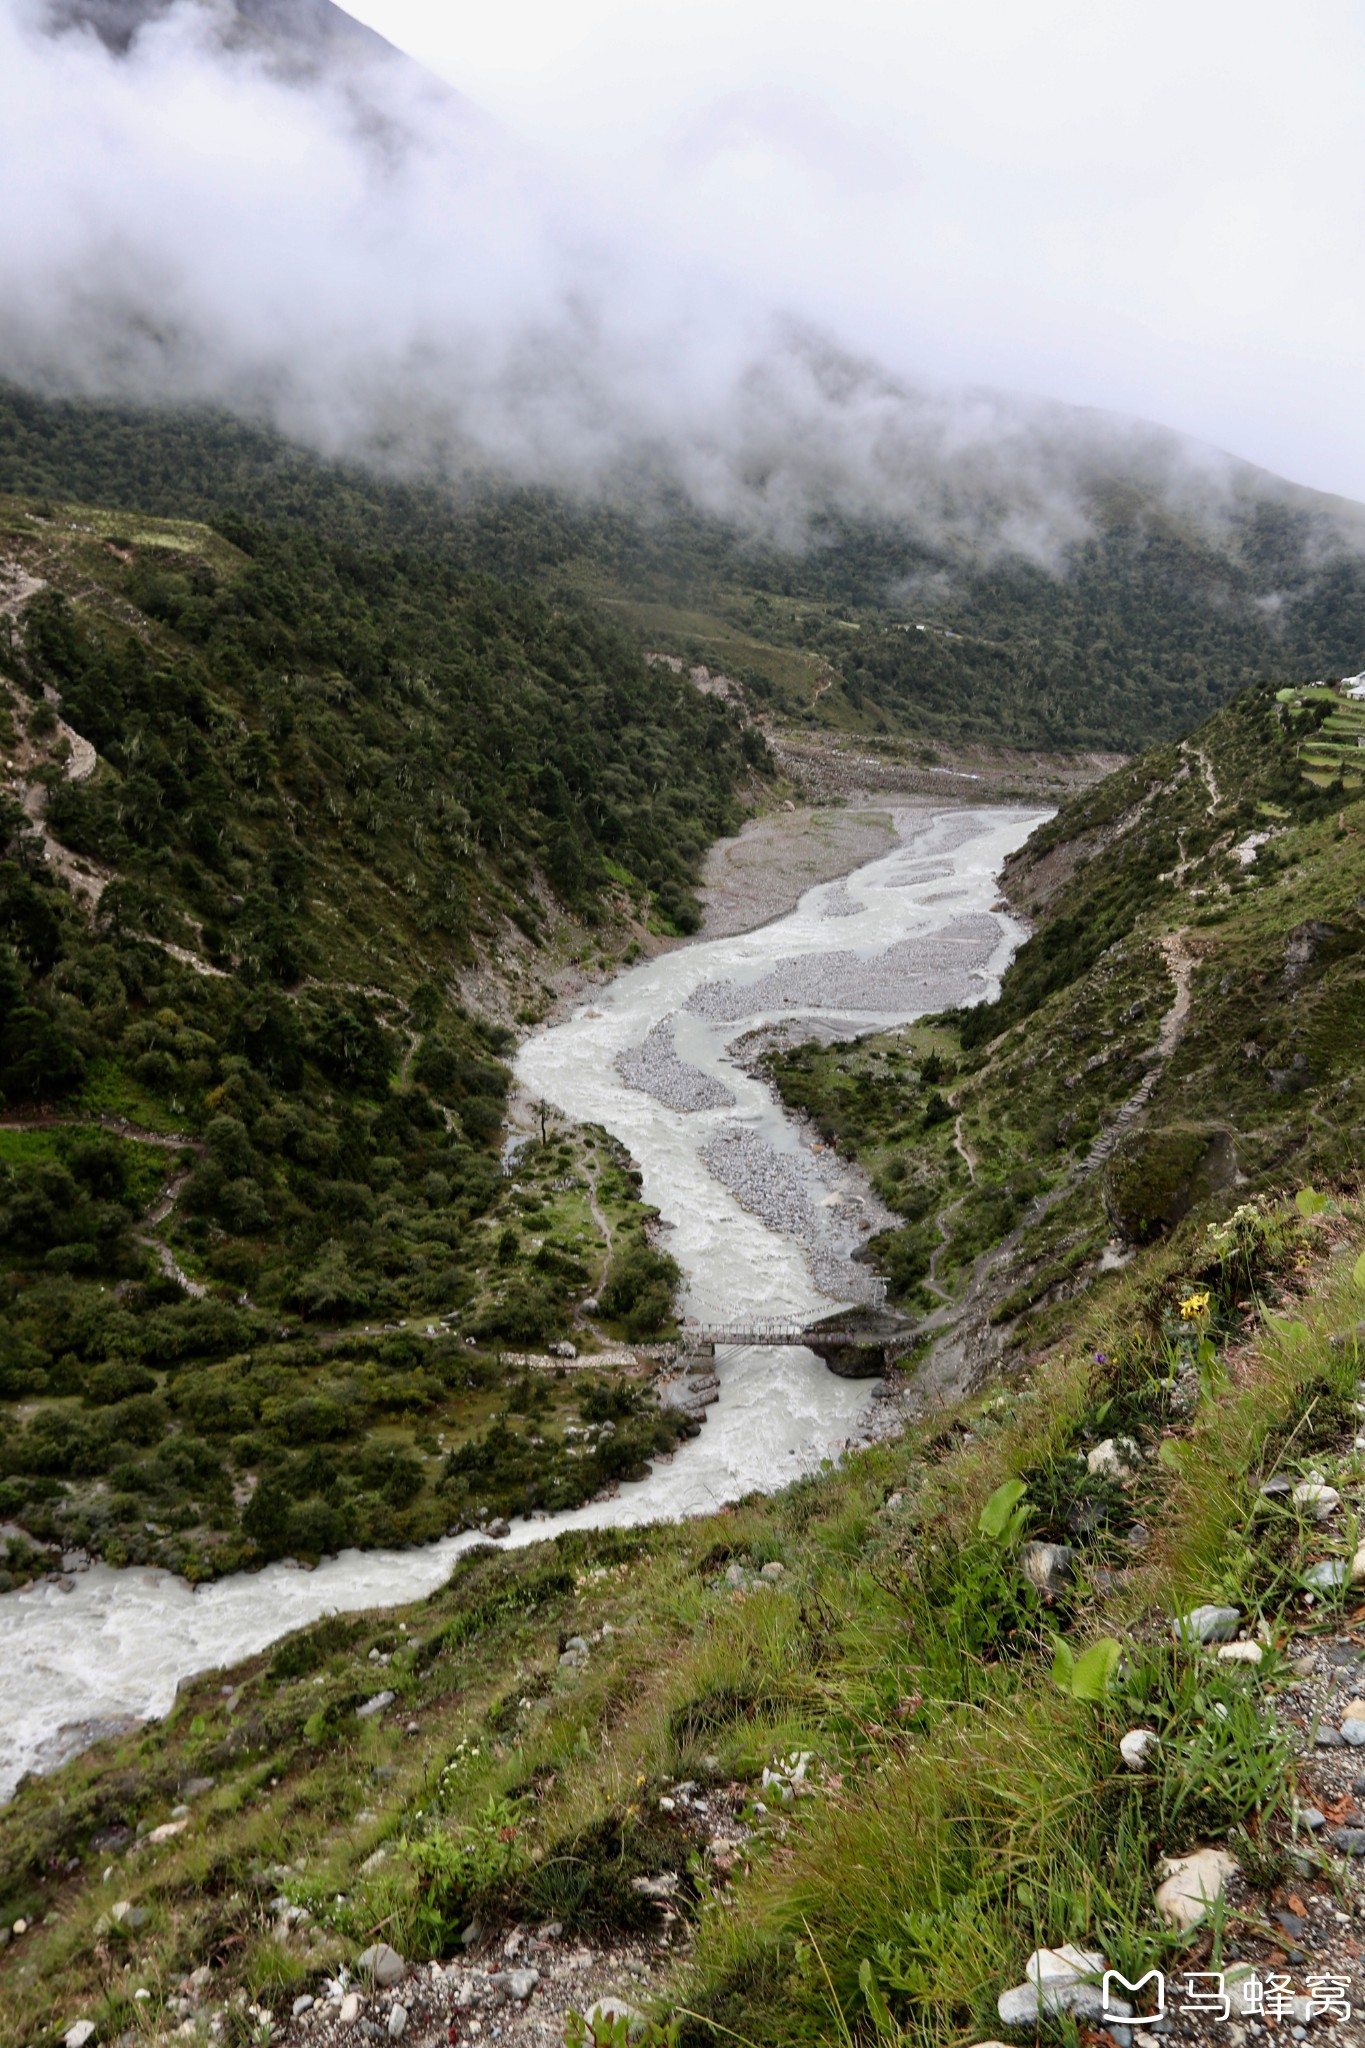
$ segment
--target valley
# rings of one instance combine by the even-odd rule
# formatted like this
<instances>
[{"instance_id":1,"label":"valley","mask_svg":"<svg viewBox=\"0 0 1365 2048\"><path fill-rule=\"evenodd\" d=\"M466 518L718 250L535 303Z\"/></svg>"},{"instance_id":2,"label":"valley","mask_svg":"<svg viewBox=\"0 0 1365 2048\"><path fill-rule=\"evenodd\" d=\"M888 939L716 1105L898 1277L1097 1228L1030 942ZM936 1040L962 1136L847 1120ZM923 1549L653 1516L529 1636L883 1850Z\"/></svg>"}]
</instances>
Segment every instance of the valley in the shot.
<instances>
[{"instance_id":1,"label":"valley","mask_svg":"<svg viewBox=\"0 0 1365 2048\"><path fill-rule=\"evenodd\" d=\"M16 496L4 508L3 1204L0 1703L9 1804L0 1813L0 2013L25 2043L84 2014L112 2041L145 2032L327 2043L364 2023L560 2041L599 1992L642 2002L645 2041L931 2039L990 2026L1023 1931L1138 1952L1145 1872L1191 1836L1184 1757L1212 1686L1244 1752L1199 1830L1236 1845L1244 1952L1291 1852L1243 1846L1279 1834L1292 1743L1254 1689L1287 1686L1317 1623L1346 1629L1349 1574L1315 1620L1304 1575L1338 1558L1302 1520L1245 1537L1245 1469L1359 1490L1348 1412L1357 1364L1361 853L1353 697L1271 673L1192 726L1125 756L1121 721L1068 750L1045 723L844 717L832 657L808 706L765 694L762 648L730 679L712 626L672 641L596 596L329 532L345 500L334 477L293 525ZM1120 1847L1059 1824L1020 1849L1023 1871L1105 1868L1108 1905L1040 1910L1033 1883L996 1887L1012 1732L1028 1725L1048 1802L1081 1784L1117 1813L1108 1757L1125 1713L1169 1731L1168 1775L1135 1787ZM798 1346L725 1351L694 1401L667 1392L690 1324L805 1319L883 1291L916 1338L881 1381L840 1379ZM1218 1595L1255 1622L1265 1672L1203 1672L1160 1645L1171 1603ZM1113 1639L1124 1673L1087 1705L1055 1676ZM402 1953L401 1993L356 1961L381 1933ZM977 1932L967 1954L932 1919L944 1883ZM985 1709L1007 1745L961 1746ZM974 1815L957 1846L939 1782ZM862 1887L870 1840L893 1879Z\"/></svg>"}]
</instances>

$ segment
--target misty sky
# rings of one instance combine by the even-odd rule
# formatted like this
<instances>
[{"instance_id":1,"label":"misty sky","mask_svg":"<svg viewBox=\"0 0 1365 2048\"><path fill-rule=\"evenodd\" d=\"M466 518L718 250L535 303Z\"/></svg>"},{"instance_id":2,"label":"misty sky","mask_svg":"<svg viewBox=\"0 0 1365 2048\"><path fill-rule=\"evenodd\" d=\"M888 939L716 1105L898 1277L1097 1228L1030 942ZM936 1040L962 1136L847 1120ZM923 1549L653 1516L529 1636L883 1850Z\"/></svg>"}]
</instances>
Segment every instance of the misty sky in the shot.
<instances>
[{"instance_id":1,"label":"misty sky","mask_svg":"<svg viewBox=\"0 0 1365 2048\"><path fill-rule=\"evenodd\" d=\"M362 0L350 10L426 62L632 223L653 223L661 242L712 272L820 319L905 372L997 384L1167 422L1303 482L1365 500L1365 7L1357 0L1105 0L648 0L504 0L478 7L441 0Z\"/></svg>"}]
</instances>

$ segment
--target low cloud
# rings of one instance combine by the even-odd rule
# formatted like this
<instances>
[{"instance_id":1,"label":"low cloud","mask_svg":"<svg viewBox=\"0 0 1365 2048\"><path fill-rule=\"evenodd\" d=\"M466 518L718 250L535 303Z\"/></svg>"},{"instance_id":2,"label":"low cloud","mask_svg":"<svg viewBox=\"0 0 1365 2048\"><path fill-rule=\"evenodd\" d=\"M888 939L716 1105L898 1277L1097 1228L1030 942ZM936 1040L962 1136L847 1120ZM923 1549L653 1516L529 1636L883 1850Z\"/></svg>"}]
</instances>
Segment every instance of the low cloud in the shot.
<instances>
[{"instance_id":1,"label":"low cloud","mask_svg":"<svg viewBox=\"0 0 1365 2048\"><path fill-rule=\"evenodd\" d=\"M735 281L733 262L710 264L608 211L419 68L377 46L311 61L246 29L231 7L181 0L136 29L137 0L125 0L123 50L29 0L0 3L0 356L12 378L39 390L170 404L221 403L321 450L408 471L498 472L611 496L644 478L678 480L698 504L796 546L818 509L897 516L945 550L1007 548L1050 562L1086 531L1094 498L1119 473L1206 518L1235 494L1237 475L1227 460L1146 426L997 395L913 387Z\"/></svg>"}]
</instances>

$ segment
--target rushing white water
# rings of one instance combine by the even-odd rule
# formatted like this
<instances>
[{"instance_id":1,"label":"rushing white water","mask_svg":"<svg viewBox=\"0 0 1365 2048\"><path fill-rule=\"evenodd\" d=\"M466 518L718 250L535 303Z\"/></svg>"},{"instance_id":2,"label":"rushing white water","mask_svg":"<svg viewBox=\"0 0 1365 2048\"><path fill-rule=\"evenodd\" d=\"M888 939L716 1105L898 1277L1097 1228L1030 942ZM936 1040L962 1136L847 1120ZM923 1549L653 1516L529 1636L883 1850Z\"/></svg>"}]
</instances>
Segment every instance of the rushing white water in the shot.
<instances>
[{"instance_id":1,"label":"rushing white water","mask_svg":"<svg viewBox=\"0 0 1365 2048\"><path fill-rule=\"evenodd\" d=\"M856 1291L856 1270L842 1265L836 1221L817 1270L834 1295L820 1290L806 1250L769 1221L778 1185L807 1217L830 1208L830 1183L763 1086L726 1059L726 1046L755 1025L800 1015L821 1018L843 1029L871 1030L992 991L1020 933L1009 918L992 910L1000 865L1045 813L1003 808L902 816L903 845L840 882L813 888L792 913L748 934L684 947L625 973L568 1021L534 1036L517 1060L522 1084L578 1119L603 1124L627 1145L643 1172L643 1193L672 1228L667 1243L685 1271L687 1312L705 1320L738 1314L805 1319L833 1308L843 1272L846 1299ZM397 1604L434 1590L475 1537L465 1534L416 1550L342 1553L308 1572L280 1565L194 1589L162 1572L92 1567L66 1592L47 1582L0 1598L0 1800L27 1769L52 1767L81 1746L102 1721L167 1712L181 1678L232 1663L326 1612ZM867 1405L868 1383L837 1379L807 1350L794 1348L726 1351L718 1362L722 1393L700 1436L619 1496L559 1517L516 1523L510 1542L521 1545L570 1528L620 1525L695 1514L756 1489L776 1488L843 1444ZM688 1114L623 1081L613 1063L669 1018L679 1058L725 1084L733 1104ZM760 1162L744 1207L716 1179L701 1156L724 1132Z\"/></svg>"}]
</instances>

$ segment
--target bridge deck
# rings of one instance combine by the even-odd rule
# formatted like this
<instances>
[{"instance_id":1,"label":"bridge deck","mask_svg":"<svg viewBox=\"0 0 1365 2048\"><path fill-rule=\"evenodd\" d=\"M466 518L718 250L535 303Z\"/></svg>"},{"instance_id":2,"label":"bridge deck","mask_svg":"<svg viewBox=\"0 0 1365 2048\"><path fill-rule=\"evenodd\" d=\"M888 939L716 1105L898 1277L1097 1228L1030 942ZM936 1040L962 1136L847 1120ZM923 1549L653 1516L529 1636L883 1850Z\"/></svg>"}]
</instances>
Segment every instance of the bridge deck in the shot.
<instances>
[{"instance_id":1,"label":"bridge deck","mask_svg":"<svg viewBox=\"0 0 1365 2048\"><path fill-rule=\"evenodd\" d=\"M730 1348L769 1346L808 1346L813 1336L822 1342L855 1343L867 1341L865 1335L854 1331L823 1328L816 1330L799 1327L781 1329L760 1326L750 1327L687 1329L686 1340Z\"/></svg>"}]
</instances>

